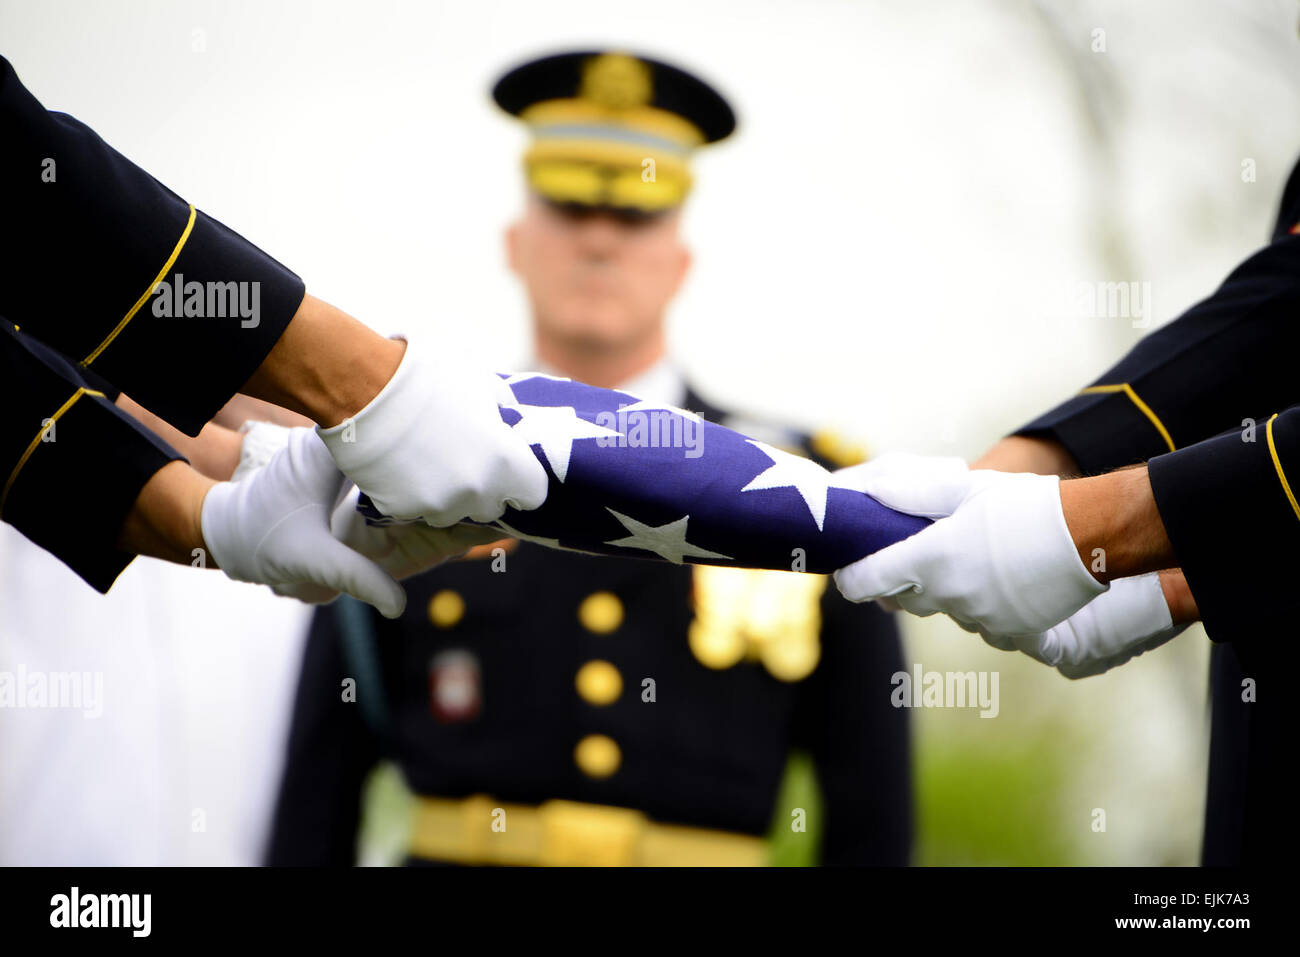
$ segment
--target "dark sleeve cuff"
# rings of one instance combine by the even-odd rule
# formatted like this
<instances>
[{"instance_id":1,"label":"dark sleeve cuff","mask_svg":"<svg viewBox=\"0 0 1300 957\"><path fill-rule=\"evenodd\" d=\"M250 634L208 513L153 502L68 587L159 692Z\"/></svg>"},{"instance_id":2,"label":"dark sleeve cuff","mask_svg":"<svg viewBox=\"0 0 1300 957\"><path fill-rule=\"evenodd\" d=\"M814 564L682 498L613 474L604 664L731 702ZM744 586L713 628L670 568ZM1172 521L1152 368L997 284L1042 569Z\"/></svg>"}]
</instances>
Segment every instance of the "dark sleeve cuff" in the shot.
<instances>
[{"instance_id":1,"label":"dark sleeve cuff","mask_svg":"<svg viewBox=\"0 0 1300 957\"><path fill-rule=\"evenodd\" d=\"M1294 319L1300 308L1300 236L1287 235L1259 251L1238 266L1212 295L1187 310L1179 318L1147 334L1124 357L1083 392L1021 428L1017 435L1053 437L1072 453L1085 472L1100 472L1137 463L1245 425L1251 419L1262 422L1271 412L1295 402L1293 357L1300 346L1300 325Z\"/></svg>"},{"instance_id":2,"label":"dark sleeve cuff","mask_svg":"<svg viewBox=\"0 0 1300 957\"><path fill-rule=\"evenodd\" d=\"M0 325L0 374L7 414L0 418L0 516L41 547L60 558L96 589L105 592L132 557L115 548L121 525L146 481L162 466L180 457L171 447L116 408L81 367L6 323Z\"/></svg>"},{"instance_id":3,"label":"dark sleeve cuff","mask_svg":"<svg viewBox=\"0 0 1300 957\"><path fill-rule=\"evenodd\" d=\"M1300 613L1300 593L1295 586L1295 555L1300 554L1300 510L1294 498L1300 473L1300 406L1261 424L1254 433L1231 432L1149 461L1148 469L1157 507L1210 637L1217 641L1278 640L1276 622Z\"/></svg>"},{"instance_id":4,"label":"dark sleeve cuff","mask_svg":"<svg viewBox=\"0 0 1300 957\"><path fill-rule=\"evenodd\" d=\"M1015 435L1053 438L1068 450L1084 474L1095 474L1146 461L1154 456L1171 451L1173 447L1158 419L1144 411L1136 394L1119 387L1105 387L1106 391L1090 391L1075 396L1017 430Z\"/></svg>"},{"instance_id":5,"label":"dark sleeve cuff","mask_svg":"<svg viewBox=\"0 0 1300 957\"><path fill-rule=\"evenodd\" d=\"M99 592L106 592L135 556L116 547L121 527L145 483L162 467L181 456L102 397L84 394L57 420L55 441L41 443L16 475L4 505L4 519L44 550L51 552Z\"/></svg>"},{"instance_id":6,"label":"dark sleeve cuff","mask_svg":"<svg viewBox=\"0 0 1300 957\"><path fill-rule=\"evenodd\" d=\"M0 262L0 312L30 335L114 383L152 411L192 436L246 381L273 346L301 303L306 287L295 274L242 237L201 212L106 143L93 130L72 117L48 111L24 88L9 63L0 57L0 124L6 136L0 155L0 201L8 234L15 239Z\"/></svg>"},{"instance_id":7,"label":"dark sleeve cuff","mask_svg":"<svg viewBox=\"0 0 1300 957\"><path fill-rule=\"evenodd\" d=\"M187 434L194 435L246 383L283 333L304 299L306 286L296 274L216 220L196 210L194 226L174 264L139 311L87 366L123 389L133 399Z\"/></svg>"}]
</instances>

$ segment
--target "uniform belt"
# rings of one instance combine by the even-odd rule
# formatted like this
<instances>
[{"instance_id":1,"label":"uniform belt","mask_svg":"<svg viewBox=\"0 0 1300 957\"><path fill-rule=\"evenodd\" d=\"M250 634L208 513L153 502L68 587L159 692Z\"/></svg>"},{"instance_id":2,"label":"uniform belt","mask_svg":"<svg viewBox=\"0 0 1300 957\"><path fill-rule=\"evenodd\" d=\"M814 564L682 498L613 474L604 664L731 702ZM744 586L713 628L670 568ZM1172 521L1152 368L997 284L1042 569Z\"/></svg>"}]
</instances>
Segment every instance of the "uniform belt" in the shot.
<instances>
[{"instance_id":1,"label":"uniform belt","mask_svg":"<svg viewBox=\"0 0 1300 957\"><path fill-rule=\"evenodd\" d=\"M756 866L766 864L767 846L762 838L728 832L658 823L633 809L558 800L548 801L539 806L502 803L478 794L461 800L418 795L410 852L416 857L453 863L528 866Z\"/></svg>"}]
</instances>

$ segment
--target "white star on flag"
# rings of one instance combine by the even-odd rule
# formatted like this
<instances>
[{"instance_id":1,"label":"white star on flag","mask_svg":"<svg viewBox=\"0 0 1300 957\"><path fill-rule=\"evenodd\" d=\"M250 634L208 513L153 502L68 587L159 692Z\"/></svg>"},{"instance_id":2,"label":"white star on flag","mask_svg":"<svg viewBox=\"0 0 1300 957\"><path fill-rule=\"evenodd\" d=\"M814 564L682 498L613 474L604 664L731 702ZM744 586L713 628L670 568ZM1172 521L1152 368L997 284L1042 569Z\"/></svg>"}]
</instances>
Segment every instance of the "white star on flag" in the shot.
<instances>
[{"instance_id":1,"label":"white star on flag","mask_svg":"<svg viewBox=\"0 0 1300 957\"><path fill-rule=\"evenodd\" d=\"M740 492L791 487L797 491L810 511L819 531L823 530L829 487L846 488L833 483L832 474L814 461L770 446L749 438L748 443L759 449L771 459L773 464L753 478Z\"/></svg>"},{"instance_id":2,"label":"white star on flag","mask_svg":"<svg viewBox=\"0 0 1300 957\"><path fill-rule=\"evenodd\" d=\"M603 544L650 551L675 564L682 564L684 557L718 558L730 561L732 557L694 546L686 541L687 526L689 515L661 526L647 525L620 513L613 509L606 507L631 534L618 540L608 541Z\"/></svg>"},{"instance_id":3,"label":"white star on flag","mask_svg":"<svg viewBox=\"0 0 1300 957\"><path fill-rule=\"evenodd\" d=\"M520 404L513 407L522 417L512 428L530 444L540 445L548 463L558 479L562 484L566 478L574 440L611 436L616 438L621 434L616 431L587 421L578 416L573 406L539 406Z\"/></svg>"}]
</instances>

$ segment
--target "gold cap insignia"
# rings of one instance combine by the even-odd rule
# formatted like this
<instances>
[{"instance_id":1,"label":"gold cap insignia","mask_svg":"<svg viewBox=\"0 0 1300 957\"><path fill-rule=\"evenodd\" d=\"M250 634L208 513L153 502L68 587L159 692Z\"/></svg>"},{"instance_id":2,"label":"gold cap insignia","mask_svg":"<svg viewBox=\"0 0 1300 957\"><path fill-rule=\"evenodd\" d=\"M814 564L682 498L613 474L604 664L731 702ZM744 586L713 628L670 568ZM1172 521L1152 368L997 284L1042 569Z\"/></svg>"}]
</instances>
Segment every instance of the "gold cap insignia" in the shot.
<instances>
[{"instance_id":1,"label":"gold cap insignia","mask_svg":"<svg viewBox=\"0 0 1300 957\"><path fill-rule=\"evenodd\" d=\"M626 54L608 53L593 57L584 62L579 97L612 109L627 109L642 106L649 102L653 91L650 65Z\"/></svg>"}]
</instances>

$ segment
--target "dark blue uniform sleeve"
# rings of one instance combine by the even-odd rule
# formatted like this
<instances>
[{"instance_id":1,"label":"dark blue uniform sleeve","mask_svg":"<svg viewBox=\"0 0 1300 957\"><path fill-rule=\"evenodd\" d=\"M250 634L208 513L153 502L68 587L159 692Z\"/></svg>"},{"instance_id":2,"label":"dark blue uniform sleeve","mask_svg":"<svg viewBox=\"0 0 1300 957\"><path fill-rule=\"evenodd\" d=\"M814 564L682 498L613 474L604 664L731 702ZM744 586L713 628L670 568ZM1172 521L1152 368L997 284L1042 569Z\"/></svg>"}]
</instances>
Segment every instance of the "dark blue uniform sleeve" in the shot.
<instances>
[{"instance_id":1,"label":"dark blue uniform sleeve","mask_svg":"<svg viewBox=\"0 0 1300 957\"><path fill-rule=\"evenodd\" d=\"M46 110L23 86L8 61L0 58L0 199L8 248L0 263L0 313L38 340L110 381L151 411L193 436L248 379L274 345L300 305L305 291L302 281L281 264L159 183L76 119ZM13 388L5 382L6 401Z\"/></svg>"},{"instance_id":2,"label":"dark blue uniform sleeve","mask_svg":"<svg viewBox=\"0 0 1300 957\"><path fill-rule=\"evenodd\" d=\"M1277 630L1279 622L1293 621L1300 610L1300 592L1295 588L1296 555L1300 555L1300 509L1296 496L1300 489L1300 409L1298 405L1265 420L1254 432L1239 429L1183 449L1154 458L1147 465L1157 507L1209 635L1218 640L1291 642Z\"/></svg>"},{"instance_id":3,"label":"dark blue uniform sleeve","mask_svg":"<svg viewBox=\"0 0 1300 957\"><path fill-rule=\"evenodd\" d=\"M6 413L0 420L0 473L5 479L0 492L0 518L60 559L98 591L106 591L133 557L115 547L120 527L146 481L165 464L180 457L172 448L114 406L111 386L5 322L0 322L0 382L4 383Z\"/></svg>"},{"instance_id":4,"label":"dark blue uniform sleeve","mask_svg":"<svg viewBox=\"0 0 1300 957\"><path fill-rule=\"evenodd\" d=\"M1218 642L1211 659L1211 740L1203 856L1205 865L1278 864L1288 845L1278 840L1292 811L1289 799L1294 772L1294 723L1286 681L1298 665L1293 628L1300 611L1300 592L1295 587L1296 555L1300 553L1300 507L1296 499L1300 468L1300 406L1267 418L1255 432L1236 430L1149 461L1148 468L1156 504L1201 615L1207 634Z\"/></svg>"},{"instance_id":5,"label":"dark blue uniform sleeve","mask_svg":"<svg viewBox=\"0 0 1300 957\"><path fill-rule=\"evenodd\" d=\"M1018 430L1017 434L1053 437L1070 452L1086 475L1142 462L1232 429L1241 429L1246 419L1261 422L1272 412L1293 404L1298 397L1293 366L1300 336L1300 235L1285 234L1240 265L1213 295L1140 341L1120 362L1076 396Z\"/></svg>"},{"instance_id":6,"label":"dark blue uniform sleeve","mask_svg":"<svg viewBox=\"0 0 1300 957\"><path fill-rule=\"evenodd\" d=\"M1285 469L1300 470L1294 409L1270 421L1272 413L1293 407L1300 397L1292 362L1300 340L1300 162L1287 183L1270 244L1237 267L1214 294L1172 322L1144 338L1126 357L1083 392L1018 430L1017 434L1055 438L1071 453L1085 473L1097 473L1148 460L1157 505L1211 638L1236 642L1276 624L1282 606L1295 604L1294 592L1283 581L1300 536L1300 520Z\"/></svg>"}]
</instances>

